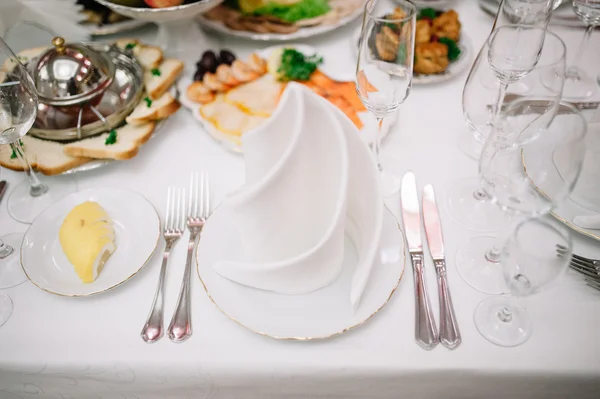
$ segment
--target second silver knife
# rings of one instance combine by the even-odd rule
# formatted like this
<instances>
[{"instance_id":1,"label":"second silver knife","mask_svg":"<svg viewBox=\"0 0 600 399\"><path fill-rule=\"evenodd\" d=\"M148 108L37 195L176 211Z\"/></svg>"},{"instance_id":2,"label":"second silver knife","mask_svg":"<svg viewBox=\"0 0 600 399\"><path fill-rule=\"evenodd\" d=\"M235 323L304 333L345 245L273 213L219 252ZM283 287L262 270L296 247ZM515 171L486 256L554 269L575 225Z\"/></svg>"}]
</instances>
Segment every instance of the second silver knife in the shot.
<instances>
[{"instance_id":1,"label":"second silver knife","mask_svg":"<svg viewBox=\"0 0 600 399\"><path fill-rule=\"evenodd\" d=\"M406 237L413 267L415 295L415 338L417 342L423 349L430 350L434 348L438 343L438 334L436 328L428 295L425 278L424 261L421 234L420 206L414 172L408 171L403 178L401 189L401 198L402 212Z\"/></svg>"},{"instance_id":2,"label":"second silver knife","mask_svg":"<svg viewBox=\"0 0 600 399\"><path fill-rule=\"evenodd\" d=\"M453 350L461 344L461 335L458 326L449 289L446 273L446 266L442 232L440 218L435 199L434 189L432 185L426 185L423 190L422 203L423 217L429 249L435 265L437 275L440 317L439 340L446 347Z\"/></svg>"}]
</instances>

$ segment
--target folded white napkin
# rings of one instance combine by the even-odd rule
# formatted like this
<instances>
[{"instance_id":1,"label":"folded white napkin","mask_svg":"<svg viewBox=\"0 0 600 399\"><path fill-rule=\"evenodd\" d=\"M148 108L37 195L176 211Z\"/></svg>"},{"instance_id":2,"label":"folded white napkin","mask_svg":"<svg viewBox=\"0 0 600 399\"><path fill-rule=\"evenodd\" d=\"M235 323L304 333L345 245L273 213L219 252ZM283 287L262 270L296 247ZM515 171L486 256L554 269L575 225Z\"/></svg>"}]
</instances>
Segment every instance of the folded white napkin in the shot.
<instances>
[{"instance_id":1,"label":"folded white napkin","mask_svg":"<svg viewBox=\"0 0 600 399\"><path fill-rule=\"evenodd\" d=\"M8 0L4 1L0 1L0 36L4 36L11 27L20 22L33 22L41 25L70 41L80 41L89 40L89 33L87 29L78 24L86 19L86 15L81 13L82 7L76 4L74 0Z\"/></svg>"},{"instance_id":2,"label":"folded white napkin","mask_svg":"<svg viewBox=\"0 0 600 399\"><path fill-rule=\"evenodd\" d=\"M256 130L247 133L242 137L246 169L246 184L224 201L219 212L225 212L237 229L243 241L242 248L212 266L219 275L248 286L286 294L300 294L316 290L333 282L341 271L344 252L344 232L348 234L357 247L359 258L349 295L353 306L358 304L377 254L381 234L383 202L378 182L377 168L354 126L335 106L298 84L290 83L283 95L278 108L268 121Z\"/></svg>"},{"instance_id":3,"label":"folded white napkin","mask_svg":"<svg viewBox=\"0 0 600 399\"><path fill-rule=\"evenodd\" d=\"M588 229L600 229L600 215L584 215L580 216L576 216L573 220L573 223L580 227Z\"/></svg>"}]
</instances>

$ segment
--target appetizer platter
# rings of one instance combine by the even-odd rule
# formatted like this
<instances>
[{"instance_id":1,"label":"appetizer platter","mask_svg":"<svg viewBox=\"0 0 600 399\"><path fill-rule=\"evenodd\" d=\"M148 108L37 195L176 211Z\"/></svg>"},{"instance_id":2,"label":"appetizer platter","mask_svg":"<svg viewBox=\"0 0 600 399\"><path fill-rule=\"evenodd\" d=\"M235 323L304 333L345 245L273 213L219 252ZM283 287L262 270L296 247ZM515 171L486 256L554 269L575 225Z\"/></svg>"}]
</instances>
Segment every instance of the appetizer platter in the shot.
<instances>
[{"instance_id":1,"label":"appetizer platter","mask_svg":"<svg viewBox=\"0 0 600 399\"><path fill-rule=\"evenodd\" d=\"M36 121L28 134L21 139L31 167L46 175L67 174L94 169L114 161L130 159L137 155L141 146L149 140L160 126L162 121L177 111L180 107L174 83L183 70L183 62L173 58L164 58L162 50L158 47L145 45L134 39L123 39L111 44L65 44L61 38L54 38L54 48L38 48L25 50L17 55L29 70L51 70L52 63L57 55L64 58L68 56L88 58L96 68L89 68L97 85L87 92L80 92L81 87L73 79L65 81L56 78L44 80L45 74L32 73L40 99ZM1 146L0 151L0 165L16 171L24 171L17 156L8 146ZM5 74L10 71L11 65L2 65ZM81 64L74 62L74 71Z\"/></svg>"},{"instance_id":2,"label":"appetizer platter","mask_svg":"<svg viewBox=\"0 0 600 399\"><path fill-rule=\"evenodd\" d=\"M285 41L310 37L328 32L345 25L359 17L362 13L365 0L227 0L223 3L202 15L198 18L203 25L215 31L234 36L253 40L274 41Z\"/></svg>"},{"instance_id":3,"label":"appetizer platter","mask_svg":"<svg viewBox=\"0 0 600 399\"><path fill-rule=\"evenodd\" d=\"M179 80L182 104L191 110L196 118L210 135L229 149L236 152L242 152L241 141L243 134L259 126L269 118L276 108L288 82L298 82L338 107L352 122L360 132L361 139L370 143L376 135L375 123L357 95L354 81L338 81L324 72L324 58L316 54L315 48L305 45L273 46L252 54L245 60L238 59L230 51L222 50L217 54L212 51L204 52L191 81L187 76ZM395 121L393 116L384 122L383 132L384 136Z\"/></svg>"},{"instance_id":4,"label":"appetizer platter","mask_svg":"<svg viewBox=\"0 0 600 399\"><path fill-rule=\"evenodd\" d=\"M93 0L76 0L75 3L83 8L81 12L86 16L86 20L79 24L88 29L91 36L102 36L115 34L131 30L136 29L147 24L146 22L132 19L115 12ZM122 4L140 5L144 5L144 0L121 0ZM119 2L117 0L112 1Z\"/></svg>"},{"instance_id":5,"label":"appetizer platter","mask_svg":"<svg viewBox=\"0 0 600 399\"><path fill-rule=\"evenodd\" d=\"M417 18L415 38L415 55L413 83L418 85L439 83L451 79L470 67L469 61L471 50L470 42L461 31L461 25L458 14L454 9L443 11L430 8L420 9ZM375 54L383 60L395 57L398 48L390 48L381 44L391 42L382 36L386 35L393 36L393 26L384 26L382 30L370 39L370 47ZM354 53L358 54L358 45L361 32L360 27L354 34L351 43ZM395 18L398 16L393 14L385 17ZM399 8L394 13L401 12Z\"/></svg>"}]
</instances>

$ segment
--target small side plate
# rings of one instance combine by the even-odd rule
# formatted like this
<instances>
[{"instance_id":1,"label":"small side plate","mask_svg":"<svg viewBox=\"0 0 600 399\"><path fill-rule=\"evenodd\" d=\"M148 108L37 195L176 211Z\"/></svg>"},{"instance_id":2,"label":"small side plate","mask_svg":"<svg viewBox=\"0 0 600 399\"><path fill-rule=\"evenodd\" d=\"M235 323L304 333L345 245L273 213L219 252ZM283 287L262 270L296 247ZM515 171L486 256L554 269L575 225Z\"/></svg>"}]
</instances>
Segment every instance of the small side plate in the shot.
<instances>
[{"instance_id":1,"label":"small side plate","mask_svg":"<svg viewBox=\"0 0 600 399\"><path fill-rule=\"evenodd\" d=\"M55 203L36 218L25 234L21 248L21 264L28 279L37 287L47 292L61 296L74 297L88 296L103 293L128 281L144 267L153 255L160 237L160 219L152 204L140 194L132 191L112 188L86 190L72 194ZM58 236L60 228L65 218L74 207L86 201L95 201L103 207L113 220L116 238L116 250L108 260L99 276L93 283L85 284L78 278L73 267L64 254Z\"/></svg>"}]
</instances>

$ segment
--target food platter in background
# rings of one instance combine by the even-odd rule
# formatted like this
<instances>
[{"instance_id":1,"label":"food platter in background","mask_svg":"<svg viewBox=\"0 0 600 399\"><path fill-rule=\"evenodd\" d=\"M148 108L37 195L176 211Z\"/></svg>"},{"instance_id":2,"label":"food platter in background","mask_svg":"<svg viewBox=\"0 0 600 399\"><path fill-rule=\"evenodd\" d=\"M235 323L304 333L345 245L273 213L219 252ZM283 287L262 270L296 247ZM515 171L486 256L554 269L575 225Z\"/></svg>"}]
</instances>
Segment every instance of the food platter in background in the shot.
<instances>
[{"instance_id":1,"label":"food platter in background","mask_svg":"<svg viewBox=\"0 0 600 399\"><path fill-rule=\"evenodd\" d=\"M136 29L148 24L147 21L136 20L125 17L92 0L73 0L75 3L83 8L82 13L86 15L86 20L78 23L88 31L90 36L103 36L121 33ZM143 0L136 2L143 4Z\"/></svg>"},{"instance_id":2,"label":"food platter in background","mask_svg":"<svg viewBox=\"0 0 600 399\"><path fill-rule=\"evenodd\" d=\"M365 0L329 0L330 11L322 16L292 23L283 23L269 16L259 17L244 17L238 10L233 10L225 5L221 5L198 17L202 25L216 32L231 36L258 41L287 41L307 38L327 33L350 23L362 15Z\"/></svg>"},{"instance_id":3,"label":"food platter in background","mask_svg":"<svg viewBox=\"0 0 600 399\"><path fill-rule=\"evenodd\" d=\"M372 115L365 109L357 96L354 81L347 81L347 77L337 76L335 70L329 67L325 57L319 57L315 49L306 45L296 45L290 46L280 45L266 48L254 54L245 61L237 60L229 67L219 67L216 73L206 73L203 78L196 76L194 81L190 78L191 72L179 80L179 89L181 93L181 103L192 112L195 118L209 135L230 150L236 152L243 152L241 136L266 121L278 103L279 98L286 86L286 82L279 82L272 72L279 67L275 65L286 54L313 59L323 58L323 62L310 76L309 80L299 81L307 88L326 98L343 111L359 130L360 137L368 144L376 137L376 122ZM249 82L239 83L233 88L227 86L235 83L235 75L244 81L243 72L253 73L251 68L256 68L256 74ZM382 133L385 137L399 115L395 113L384 121ZM218 90L222 83L226 91L222 93L207 91L207 85ZM194 90L197 85L201 90ZM231 77L225 70L230 71ZM264 105L267 100L269 105Z\"/></svg>"},{"instance_id":4,"label":"food platter in background","mask_svg":"<svg viewBox=\"0 0 600 399\"><path fill-rule=\"evenodd\" d=\"M420 64L417 59L412 82L413 85L424 85L441 83L452 79L461 74L471 66L473 49L470 40L461 29L461 25L457 13L451 10L444 12L429 8L430 12L435 12L438 18L447 19L434 28L431 23L417 21L416 32L416 41L415 58L419 58L419 54L424 54L428 58L425 62L425 56ZM437 42L445 40L445 38L438 38L436 29L443 31L448 28L452 32L440 34L450 34L452 38L448 42L450 46L446 56L439 54L441 46L447 45ZM353 53L358 56L361 28L359 27L352 34L350 45ZM444 63L448 65L443 67Z\"/></svg>"}]
</instances>

